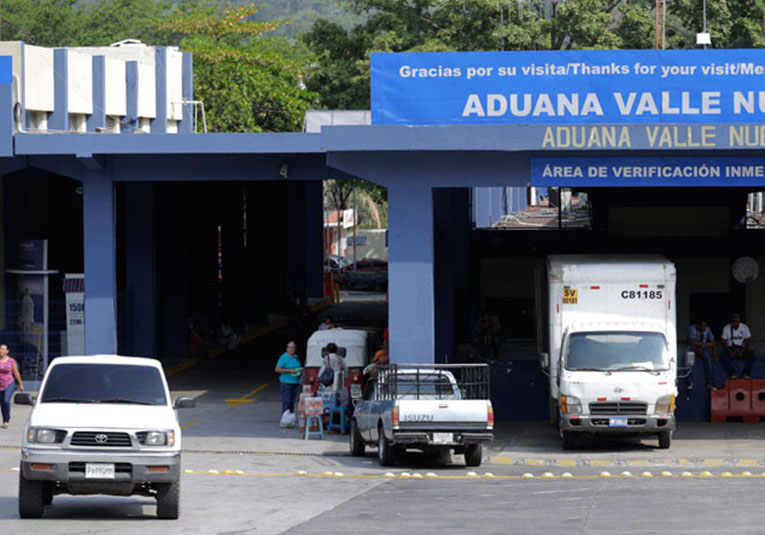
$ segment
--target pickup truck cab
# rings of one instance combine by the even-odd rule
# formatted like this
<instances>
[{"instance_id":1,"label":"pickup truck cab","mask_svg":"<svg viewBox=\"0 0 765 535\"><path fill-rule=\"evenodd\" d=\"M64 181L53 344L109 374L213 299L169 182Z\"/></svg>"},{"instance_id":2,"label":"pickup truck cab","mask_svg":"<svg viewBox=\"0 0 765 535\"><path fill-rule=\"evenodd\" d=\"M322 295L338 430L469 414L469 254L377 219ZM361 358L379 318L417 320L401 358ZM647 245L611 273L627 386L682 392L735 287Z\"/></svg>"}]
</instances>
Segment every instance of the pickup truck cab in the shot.
<instances>
[{"instance_id":1,"label":"pickup truck cab","mask_svg":"<svg viewBox=\"0 0 765 535\"><path fill-rule=\"evenodd\" d=\"M39 518L56 495L66 493L76 495L101 494L125 496L136 494L156 497L158 518L174 519L179 517L179 488L181 457L181 432L163 371L158 361L144 358L97 355L84 357L59 357L52 362L46 373L36 400L30 394L16 394L15 403L33 405L23 433L18 497L19 513L22 518ZM175 408L194 407L195 400L181 396L175 403Z\"/></svg>"},{"instance_id":2,"label":"pickup truck cab","mask_svg":"<svg viewBox=\"0 0 765 535\"><path fill-rule=\"evenodd\" d=\"M489 398L488 365L401 365L393 364L378 368L367 382L362 400L354 400L355 407L350 426L350 450L352 455L362 456L367 446L377 446L380 465L386 466L394 464L397 454L409 448L417 449L427 452L450 451L464 455L467 466L480 466L482 458L482 444L493 440L493 409Z\"/></svg>"}]
</instances>

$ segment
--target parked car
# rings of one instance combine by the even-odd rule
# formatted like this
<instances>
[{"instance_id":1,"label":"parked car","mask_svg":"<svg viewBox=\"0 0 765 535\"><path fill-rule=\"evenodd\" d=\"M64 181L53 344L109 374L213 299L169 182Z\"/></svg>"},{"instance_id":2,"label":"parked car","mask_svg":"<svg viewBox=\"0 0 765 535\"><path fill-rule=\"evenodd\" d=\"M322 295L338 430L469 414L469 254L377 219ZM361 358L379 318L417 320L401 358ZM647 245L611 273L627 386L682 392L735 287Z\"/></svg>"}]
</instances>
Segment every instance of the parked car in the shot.
<instances>
[{"instance_id":1,"label":"parked car","mask_svg":"<svg viewBox=\"0 0 765 535\"><path fill-rule=\"evenodd\" d=\"M127 496L135 494L157 498L157 517L165 519L178 519L181 458L181 431L174 408L186 408L195 406L194 398L180 397L172 404L166 380L160 362L154 359L100 355L83 357L59 357L52 362L44 378L36 400L28 393L16 393L15 403L34 405L24 429L21 453L18 504L21 518L39 518L56 495L65 493L76 495L101 494Z\"/></svg>"},{"instance_id":2,"label":"parked car","mask_svg":"<svg viewBox=\"0 0 765 535\"><path fill-rule=\"evenodd\" d=\"M366 446L377 447L379 463L384 466L393 465L399 453L408 448L418 449L427 453L453 450L456 454L464 454L466 466L480 466L482 459L482 444L493 440L494 415L489 395L489 369L487 364L464 365L406 365L392 364L376 368L375 374L367 380L362 400L354 399L355 409L350 422L350 453L355 456L363 456Z\"/></svg>"},{"instance_id":3,"label":"parked car","mask_svg":"<svg viewBox=\"0 0 765 535\"><path fill-rule=\"evenodd\" d=\"M329 254L325 262L325 271L339 271L352 263L348 258L339 255Z\"/></svg>"},{"instance_id":4,"label":"parked car","mask_svg":"<svg viewBox=\"0 0 765 535\"><path fill-rule=\"evenodd\" d=\"M369 258L363 258L354 262L356 263L351 262L346 266L341 269L345 272L388 272L388 261L383 259Z\"/></svg>"}]
</instances>

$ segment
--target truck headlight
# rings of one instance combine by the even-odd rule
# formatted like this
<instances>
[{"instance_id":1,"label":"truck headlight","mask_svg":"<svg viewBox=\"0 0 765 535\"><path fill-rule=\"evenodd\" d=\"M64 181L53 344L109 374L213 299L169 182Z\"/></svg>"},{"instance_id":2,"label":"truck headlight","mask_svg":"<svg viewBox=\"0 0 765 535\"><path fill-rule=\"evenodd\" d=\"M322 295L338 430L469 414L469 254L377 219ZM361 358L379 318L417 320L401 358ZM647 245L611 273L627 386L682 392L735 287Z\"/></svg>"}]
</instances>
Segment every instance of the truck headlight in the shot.
<instances>
[{"instance_id":1,"label":"truck headlight","mask_svg":"<svg viewBox=\"0 0 765 535\"><path fill-rule=\"evenodd\" d=\"M655 414L670 414L674 412L675 408L675 395L666 395L657 399L655 406Z\"/></svg>"},{"instance_id":2,"label":"truck headlight","mask_svg":"<svg viewBox=\"0 0 765 535\"><path fill-rule=\"evenodd\" d=\"M59 430L43 428L29 428L27 432L27 438L30 443L51 444L62 442L65 435L65 432Z\"/></svg>"},{"instance_id":3,"label":"truck headlight","mask_svg":"<svg viewBox=\"0 0 765 535\"><path fill-rule=\"evenodd\" d=\"M167 431L151 431L147 433L145 441L145 445L150 446L174 446L174 431L165 432Z\"/></svg>"},{"instance_id":4,"label":"truck headlight","mask_svg":"<svg viewBox=\"0 0 765 535\"><path fill-rule=\"evenodd\" d=\"M560 405L562 414L581 414L582 410L581 405L579 398L572 396L562 395L561 398Z\"/></svg>"}]
</instances>

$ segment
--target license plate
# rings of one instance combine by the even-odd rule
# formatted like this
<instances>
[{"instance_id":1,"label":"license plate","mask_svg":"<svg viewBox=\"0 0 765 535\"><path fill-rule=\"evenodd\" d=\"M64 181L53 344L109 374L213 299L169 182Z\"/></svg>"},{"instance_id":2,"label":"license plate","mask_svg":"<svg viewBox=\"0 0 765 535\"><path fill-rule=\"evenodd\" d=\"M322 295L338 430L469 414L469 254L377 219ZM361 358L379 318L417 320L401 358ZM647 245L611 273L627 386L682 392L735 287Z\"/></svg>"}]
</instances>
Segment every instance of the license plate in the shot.
<instances>
[{"instance_id":1,"label":"license plate","mask_svg":"<svg viewBox=\"0 0 765 535\"><path fill-rule=\"evenodd\" d=\"M115 479L115 464L99 463L86 463L85 468L85 475L86 479Z\"/></svg>"},{"instance_id":2,"label":"license plate","mask_svg":"<svg viewBox=\"0 0 765 535\"><path fill-rule=\"evenodd\" d=\"M610 417L609 420L609 427L627 427L628 425L628 419L625 417Z\"/></svg>"},{"instance_id":3,"label":"license plate","mask_svg":"<svg viewBox=\"0 0 765 535\"><path fill-rule=\"evenodd\" d=\"M433 433L433 444L450 444L454 442L453 433Z\"/></svg>"}]
</instances>

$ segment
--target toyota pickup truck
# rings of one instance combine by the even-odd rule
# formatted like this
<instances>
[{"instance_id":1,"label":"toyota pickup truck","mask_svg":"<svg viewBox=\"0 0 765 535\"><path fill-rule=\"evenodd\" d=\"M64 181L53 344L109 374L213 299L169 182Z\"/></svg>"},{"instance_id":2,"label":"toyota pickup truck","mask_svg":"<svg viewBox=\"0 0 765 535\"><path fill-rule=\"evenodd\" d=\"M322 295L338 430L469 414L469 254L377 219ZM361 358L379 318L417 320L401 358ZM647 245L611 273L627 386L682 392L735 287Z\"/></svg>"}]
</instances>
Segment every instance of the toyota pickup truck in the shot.
<instances>
[{"instance_id":1,"label":"toyota pickup truck","mask_svg":"<svg viewBox=\"0 0 765 535\"><path fill-rule=\"evenodd\" d=\"M158 518L175 519L179 516L179 488L181 457L181 432L174 408L186 408L195 406L194 398L180 397L172 404L166 380L159 362L153 359L100 355L83 357L58 357L49 366L36 399L27 393L16 394L14 403L34 405L23 432L18 499L19 513L22 518L39 518L56 495L66 493L76 495L101 494L125 496L136 494L156 498Z\"/></svg>"},{"instance_id":2,"label":"toyota pickup truck","mask_svg":"<svg viewBox=\"0 0 765 535\"><path fill-rule=\"evenodd\" d=\"M362 400L354 400L355 407L350 423L350 453L355 456L364 455L366 446L377 447L379 463L383 466L394 465L397 454L409 448L435 453L452 450L457 454L464 454L466 466L480 466L482 459L482 445L493 440L494 415L489 395L489 365L414 365L392 364L376 368L372 377L368 377Z\"/></svg>"}]
</instances>

